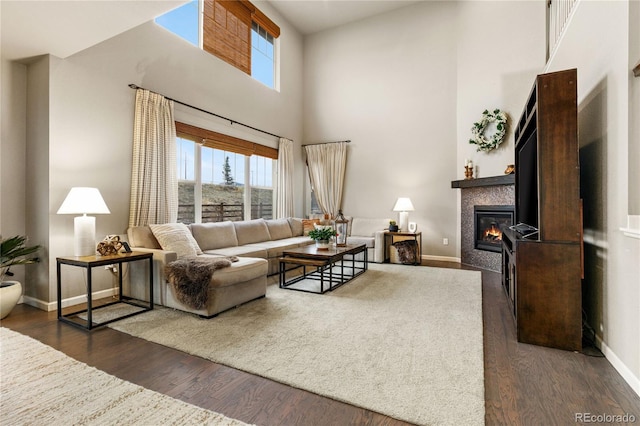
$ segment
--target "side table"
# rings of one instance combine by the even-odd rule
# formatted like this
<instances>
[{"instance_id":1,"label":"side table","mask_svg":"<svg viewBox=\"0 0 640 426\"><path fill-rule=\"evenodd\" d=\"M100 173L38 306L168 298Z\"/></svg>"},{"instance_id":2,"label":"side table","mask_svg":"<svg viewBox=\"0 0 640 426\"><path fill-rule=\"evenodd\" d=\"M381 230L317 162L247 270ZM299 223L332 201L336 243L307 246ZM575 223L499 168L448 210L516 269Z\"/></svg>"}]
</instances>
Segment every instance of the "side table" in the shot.
<instances>
[{"instance_id":1,"label":"side table","mask_svg":"<svg viewBox=\"0 0 640 426\"><path fill-rule=\"evenodd\" d=\"M153 253L133 252L103 256L57 257L57 298L58 320L88 330L153 309ZM86 268L87 272L87 308L85 309L62 315L62 296L61 269L62 265L67 265ZM92 268L106 265L118 265L118 273L119 291L118 300L96 307L92 307ZM124 263L147 260L149 265L149 301L147 302L123 295L123 279L122 264ZM142 308L142 310L118 316L98 323L93 321L93 310L100 309L119 303L123 303ZM77 316L86 312L86 320Z\"/></svg>"},{"instance_id":2,"label":"side table","mask_svg":"<svg viewBox=\"0 0 640 426\"><path fill-rule=\"evenodd\" d=\"M384 233L384 248L385 252L384 259L384 263L390 263L391 259L390 247L394 242L397 237L401 240L413 239L416 243L417 249L416 257L416 261L413 265L420 265L421 261L421 253L422 233L421 231L415 232L392 232L388 231Z\"/></svg>"}]
</instances>

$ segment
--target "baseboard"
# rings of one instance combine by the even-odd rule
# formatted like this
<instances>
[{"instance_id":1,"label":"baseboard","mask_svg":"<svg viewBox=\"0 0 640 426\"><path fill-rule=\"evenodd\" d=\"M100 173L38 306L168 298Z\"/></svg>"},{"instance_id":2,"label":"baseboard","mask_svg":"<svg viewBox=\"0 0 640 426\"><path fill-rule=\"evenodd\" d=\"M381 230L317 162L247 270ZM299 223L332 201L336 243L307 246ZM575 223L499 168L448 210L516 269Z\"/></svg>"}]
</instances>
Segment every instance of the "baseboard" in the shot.
<instances>
[{"instance_id":1,"label":"baseboard","mask_svg":"<svg viewBox=\"0 0 640 426\"><path fill-rule=\"evenodd\" d=\"M461 258L457 257L442 256L430 255L422 255L421 258L423 260L441 261L446 262L452 262L461 263Z\"/></svg>"},{"instance_id":2,"label":"baseboard","mask_svg":"<svg viewBox=\"0 0 640 426\"><path fill-rule=\"evenodd\" d=\"M24 295L18 303L23 303L48 312L57 310L57 301L51 302L46 302L39 299ZM62 300L62 307L64 308L81 304L86 303L87 299L86 295L82 295ZM116 287L92 293L92 300L107 298L117 295Z\"/></svg>"},{"instance_id":3,"label":"baseboard","mask_svg":"<svg viewBox=\"0 0 640 426\"><path fill-rule=\"evenodd\" d=\"M603 342L599 336L596 336L596 344L599 348L606 358L611 364L638 395L640 397L640 378L635 376L633 372L627 367L607 345Z\"/></svg>"}]
</instances>

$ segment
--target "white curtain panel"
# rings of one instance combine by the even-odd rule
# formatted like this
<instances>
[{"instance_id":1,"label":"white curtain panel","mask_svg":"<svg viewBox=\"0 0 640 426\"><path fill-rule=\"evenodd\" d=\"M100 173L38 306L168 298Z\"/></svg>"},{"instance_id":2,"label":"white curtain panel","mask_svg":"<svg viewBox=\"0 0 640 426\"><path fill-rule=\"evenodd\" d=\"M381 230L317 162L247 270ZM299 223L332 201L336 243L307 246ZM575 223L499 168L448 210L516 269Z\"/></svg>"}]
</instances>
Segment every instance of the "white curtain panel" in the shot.
<instances>
[{"instance_id":1,"label":"white curtain panel","mask_svg":"<svg viewBox=\"0 0 640 426\"><path fill-rule=\"evenodd\" d=\"M311 184L314 190L318 204L325 214L329 214L332 218L337 215L341 205L346 164L347 142L332 143L312 145L305 146L307 161Z\"/></svg>"},{"instance_id":2,"label":"white curtain panel","mask_svg":"<svg viewBox=\"0 0 640 426\"><path fill-rule=\"evenodd\" d=\"M176 134L173 107L173 101L168 100L161 95L139 88L136 92L132 175L129 226L139 226L151 224L160 224L176 222L178 209L178 186L176 166Z\"/></svg>"},{"instance_id":3,"label":"white curtain panel","mask_svg":"<svg viewBox=\"0 0 640 426\"><path fill-rule=\"evenodd\" d=\"M293 145L293 141L285 138L280 138L278 153L276 197L276 218L294 217L294 168Z\"/></svg>"}]
</instances>

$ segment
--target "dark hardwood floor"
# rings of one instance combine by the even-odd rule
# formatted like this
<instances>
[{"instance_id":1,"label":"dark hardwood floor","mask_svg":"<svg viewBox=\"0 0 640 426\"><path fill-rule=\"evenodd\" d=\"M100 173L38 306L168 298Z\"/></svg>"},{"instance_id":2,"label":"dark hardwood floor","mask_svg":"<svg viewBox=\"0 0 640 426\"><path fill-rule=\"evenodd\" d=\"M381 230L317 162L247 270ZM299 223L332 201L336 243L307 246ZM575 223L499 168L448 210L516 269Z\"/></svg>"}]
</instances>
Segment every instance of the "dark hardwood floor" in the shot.
<instances>
[{"instance_id":1,"label":"dark hardwood floor","mask_svg":"<svg viewBox=\"0 0 640 426\"><path fill-rule=\"evenodd\" d=\"M406 423L221 365L106 328L86 332L56 321L56 312L45 312L26 305L18 305L1 325L37 339L82 362L139 385L246 422L261 425L398 425ZM640 423L640 399L605 358L523 344L516 342L514 324L500 284L500 274L482 270L483 282L485 390L486 425L575 425L577 413L635 415L636 422ZM453 263L427 261L422 263L427 266L472 269Z\"/></svg>"}]
</instances>

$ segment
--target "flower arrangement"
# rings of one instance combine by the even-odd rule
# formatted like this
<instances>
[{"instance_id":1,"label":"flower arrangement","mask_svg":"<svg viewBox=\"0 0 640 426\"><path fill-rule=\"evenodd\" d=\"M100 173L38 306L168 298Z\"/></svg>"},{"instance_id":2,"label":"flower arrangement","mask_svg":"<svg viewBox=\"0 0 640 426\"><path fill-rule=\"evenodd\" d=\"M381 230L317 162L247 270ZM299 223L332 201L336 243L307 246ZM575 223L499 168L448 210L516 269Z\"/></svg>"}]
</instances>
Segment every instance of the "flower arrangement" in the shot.
<instances>
[{"instance_id":1,"label":"flower arrangement","mask_svg":"<svg viewBox=\"0 0 640 426\"><path fill-rule=\"evenodd\" d=\"M313 229L309 231L309 238L316 240L328 240L332 237L337 235L336 231L332 227L328 226L321 226Z\"/></svg>"},{"instance_id":2,"label":"flower arrangement","mask_svg":"<svg viewBox=\"0 0 640 426\"><path fill-rule=\"evenodd\" d=\"M488 152L498 147L502 142L506 133L507 127L507 115L499 109L494 109L493 111L485 110L483 111L481 120L474 123L471 129L472 133L472 137L469 141L469 143L478 145L477 151L483 151ZM485 131L489 123L493 122L496 122L496 131L489 137L485 136Z\"/></svg>"}]
</instances>

